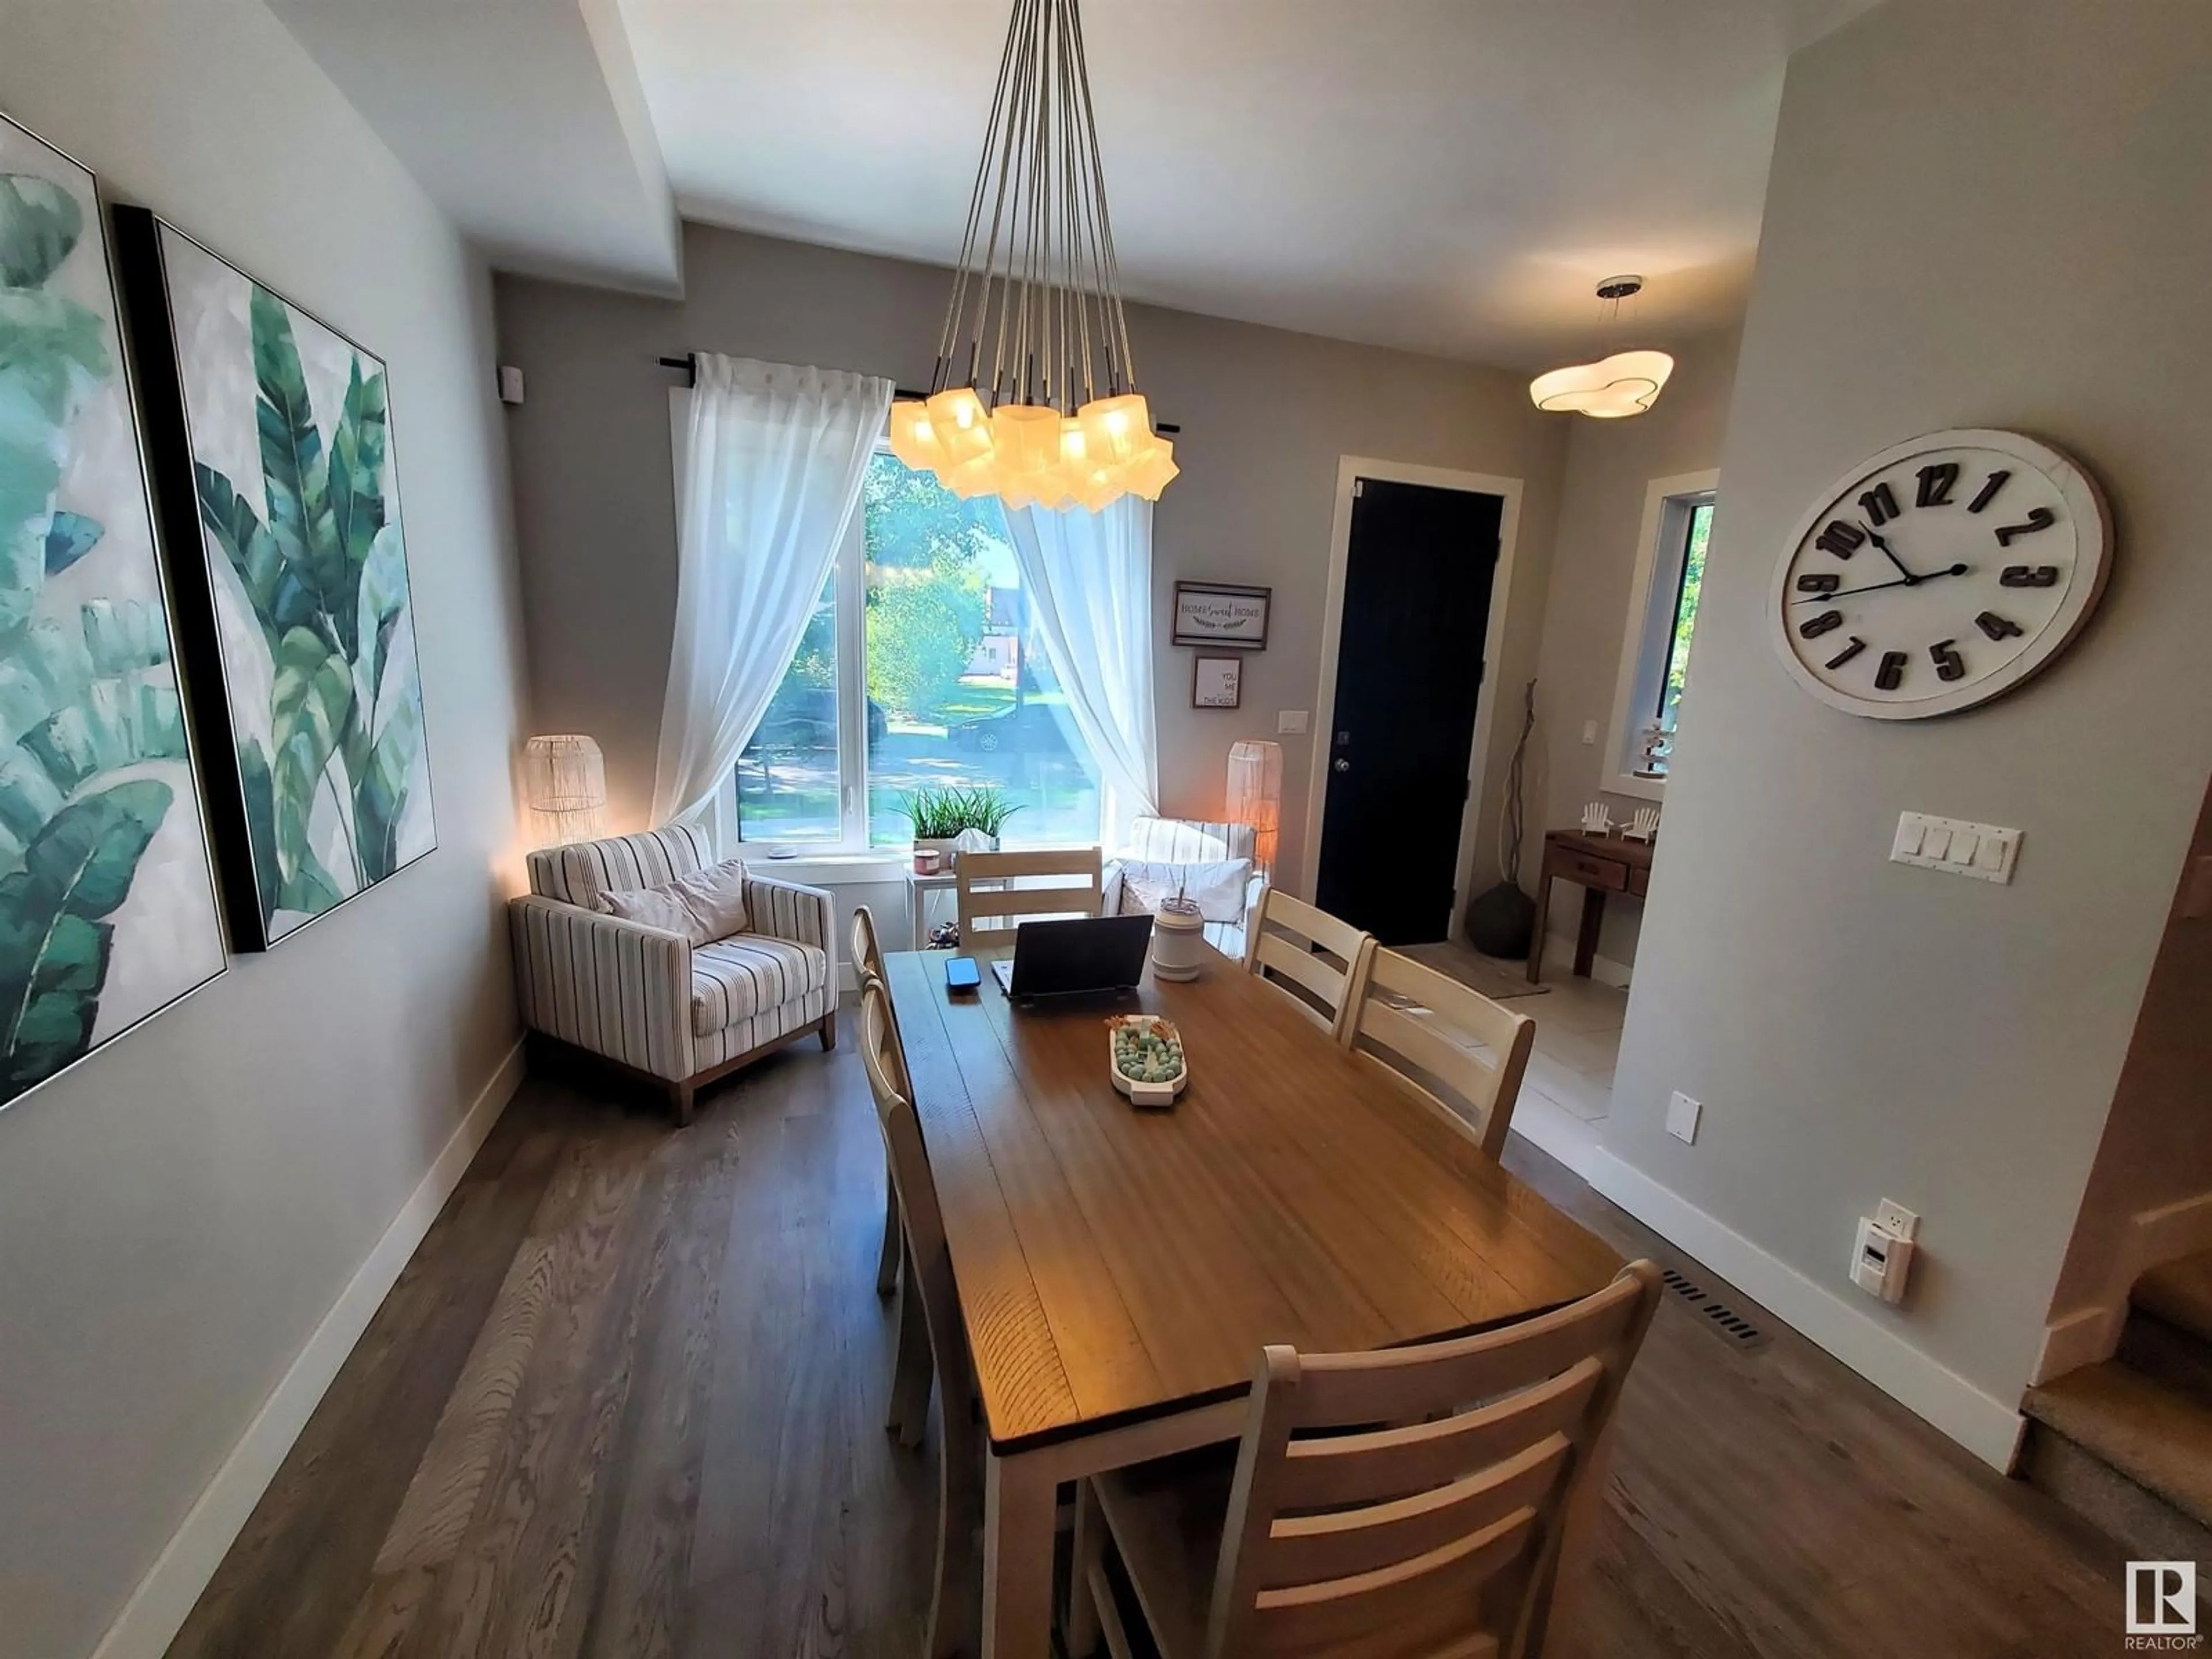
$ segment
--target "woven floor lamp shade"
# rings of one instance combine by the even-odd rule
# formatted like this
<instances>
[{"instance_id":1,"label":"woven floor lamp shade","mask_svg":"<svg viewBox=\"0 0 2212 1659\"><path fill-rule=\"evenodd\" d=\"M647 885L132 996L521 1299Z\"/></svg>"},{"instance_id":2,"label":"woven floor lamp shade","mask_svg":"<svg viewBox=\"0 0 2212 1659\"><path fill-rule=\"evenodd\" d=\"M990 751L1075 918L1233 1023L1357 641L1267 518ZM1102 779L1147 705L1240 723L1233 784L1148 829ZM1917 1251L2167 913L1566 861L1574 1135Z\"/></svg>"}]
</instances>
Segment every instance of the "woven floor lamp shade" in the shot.
<instances>
[{"instance_id":1,"label":"woven floor lamp shade","mask_svg":"<svg viewBox=\"0 0 2212 1659\"><path fill-rule=\"evenodd\" d=\"M524 757L525 791L538 845L559 845L594 839L605 833L605 811L607 799L603 754L596 742L586 735L536 736L527 742Z\"/></svg>"},{"instance_id":2,"label":"woven floor lamp shade","mask_svg":"<svg viewBox=\"0 0 2212 1659\"><path fill-rule=\"evenodd\" d=\"M1233 744L1229 753L1226 817L1229 822L1250 823L1255 830L1255 861L1261 873L1272 876L1278 848L1282 778L1282 751L1279 744L1269 740L1241 740Z\"/></svg>"}]
</instances>

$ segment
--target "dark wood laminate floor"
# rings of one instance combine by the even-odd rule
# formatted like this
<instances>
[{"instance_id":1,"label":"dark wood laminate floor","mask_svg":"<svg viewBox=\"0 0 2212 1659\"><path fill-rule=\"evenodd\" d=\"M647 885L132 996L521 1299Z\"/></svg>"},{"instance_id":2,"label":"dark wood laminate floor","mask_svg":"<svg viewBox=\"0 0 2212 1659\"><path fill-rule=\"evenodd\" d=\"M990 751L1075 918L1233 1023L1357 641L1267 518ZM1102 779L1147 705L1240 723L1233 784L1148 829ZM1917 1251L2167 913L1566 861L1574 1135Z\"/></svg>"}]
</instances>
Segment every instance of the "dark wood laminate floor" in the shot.
<instances>
[{"instance_id":1,"label":"dark wood laminate floor","mask_svg":"<svg viewBox=\"0 0 2212 1659\"><path fill-rule=\"evenodd\" d=\"M675 1133L652 1102L533 1080L510 1107L346 1365L170 1650L173 1659L415 1656L899 1656L918 1654L935 1508L930 1452L904 1452L880 1429L890 1364L891 1312L872 1292L884 1170L863 1075L849 1044L826 1056L807 1043L703 1098L696 1126ZM2034 1492L1997 1476L1699 1270L1699 1279L1775 1333L1767 1346L1739 1352L1670 1297L1626 1391L1604 1526L1568 1562L1551 1651L1556 1659L2057 1658L2120 1653L2121 1556ZM1508 1164L1621 1249L1688 1267L1645 1230L1516 1138Z\"/></svg>"}]
</instances>

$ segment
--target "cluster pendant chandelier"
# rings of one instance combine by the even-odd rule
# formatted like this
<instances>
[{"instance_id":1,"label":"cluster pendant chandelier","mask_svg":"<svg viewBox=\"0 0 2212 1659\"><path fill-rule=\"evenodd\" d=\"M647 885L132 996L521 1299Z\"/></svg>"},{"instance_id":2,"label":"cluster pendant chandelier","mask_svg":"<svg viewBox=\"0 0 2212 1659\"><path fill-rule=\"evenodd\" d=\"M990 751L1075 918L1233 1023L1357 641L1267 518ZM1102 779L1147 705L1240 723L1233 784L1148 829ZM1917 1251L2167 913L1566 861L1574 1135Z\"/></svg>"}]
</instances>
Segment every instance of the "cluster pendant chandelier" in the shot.
<instances>
[{"instance_id":1,"label":"cluster pendant chandelier","mask_svg":"<svg viewBox=\"0 0 2212 1659\"><path fill-rule=\"evenodd\" d=\"M928 398L896 401L890 408L890 448L910 468L930 471L961 497L999 495L1008 507L1101 508L1126 493L1154 501L1178 472L1170 442L1156 434L1134 374L1085 63L1079 0L1015 0Z\"/></svg>"}]
</instances>

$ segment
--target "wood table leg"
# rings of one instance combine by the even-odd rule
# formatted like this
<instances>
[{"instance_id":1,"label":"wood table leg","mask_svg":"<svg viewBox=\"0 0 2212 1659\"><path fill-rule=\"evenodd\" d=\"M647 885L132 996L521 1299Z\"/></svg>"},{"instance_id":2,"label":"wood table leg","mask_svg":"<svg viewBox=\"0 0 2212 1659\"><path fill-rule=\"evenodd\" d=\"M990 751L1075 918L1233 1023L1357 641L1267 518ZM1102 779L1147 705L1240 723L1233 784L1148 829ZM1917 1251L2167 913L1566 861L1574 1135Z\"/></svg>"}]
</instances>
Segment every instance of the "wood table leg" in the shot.
<instances>
[{"instance_id":1,"label":"wood table leg","mask_svg":"<svg viewBox=\"0 0 2212 1659\"><path fill-rule=\"evenodd\" d=\"M1552 878L1547 872L1539 875L1537 895L1534 901L1532 937L1528 961L1527 977L1530 984L1540 982L1541 963L1544 951Z\"/></svg>"},{"instance_id":2,"label":"wood table leg","mask_svg":"<svg viewBox=\"0 0 2212 1659\"><path fill-rule=\"evenodd\" d=\"M1584 887L1574 963L1574 974L1586 977L1591 975L1597 950L1606 903L1604 890L1595 887Z\"/></svg>"},{"instance_id":3,"label":"wood table leg","mask_svg":"<svg viewBox=\"0 0 2212 1659\"><path fill-rule=\"evenodd\" d=\"M927 942L924 935L927 894L925 890L917 884L910 884L908 889L910 902L911 949L917 951L926 949Z\"/></svg>"},{"instance_id":4,"label":"wood table leg","mask_svg":"<svg viewBox=\"0 0 2212 1659\"><path fill-rule=\"evenodd\" d=\"M982 1659L1050 1659L1056 1481L1051 1467L1038 1456L1003 1456L993 1450L986 1468Z\"/></svg>"}]
</instances>

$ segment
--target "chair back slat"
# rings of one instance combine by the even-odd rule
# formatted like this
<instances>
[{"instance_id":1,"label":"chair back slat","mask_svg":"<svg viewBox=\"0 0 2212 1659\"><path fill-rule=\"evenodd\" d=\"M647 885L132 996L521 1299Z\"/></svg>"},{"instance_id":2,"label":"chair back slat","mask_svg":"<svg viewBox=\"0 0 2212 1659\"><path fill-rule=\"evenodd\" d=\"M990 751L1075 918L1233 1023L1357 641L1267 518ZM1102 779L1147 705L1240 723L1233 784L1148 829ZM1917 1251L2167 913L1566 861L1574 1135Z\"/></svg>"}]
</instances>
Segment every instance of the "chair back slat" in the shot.
<instances>
[{"instance_id":1,"label":"chair back slat","mask_svg":"<svg viewBox=\"0 0 2212 1659\"><path fill-rule=\"evenodd\" d=\"M908 1068L895 1001L890 998L884 958L871 910L864 904L854 908L849 936L858 986L864 993L871 979L884 987L884 1012L888 1029L887 1040L879 1060L894 1091L911 1100L913 1093L911 1074Z\"/></svg>"},{"instance_id":2,"label":"chair back slat","mask_svg":"<svg viewBox=\"0 0 2212 1659\"><path fill-rule=\"evenodd\" d=\"M1413 1559L1363 1574L1262 1593L1255 1601L1250 1640L1233 1650L1238 1659L1339 1659L1349 1653L1421 1659L1481 1626L1486 1608L1511 1597L1498 1582L1515 1566L1526 1565L1538 1546L1539 1513L1523 1507L1483 1530L1459 1539Z\"/></svg>"},{"instance_id":3,"label":"chair back slat","mask_svg":"<svg viewBox=\"0 0 2212 1659\"><path fill-rule=\"evenodd\" d=\"M854 907L849 936L853 957L857 972L888 981L878 932L870 908L863 904Z\"/></svg>"},{"instance_id":4,"label":"chair back slat","mask_svg":"<svg viewBox=\"0 0 2212 1659\"><path fill-rule=\"evenodd\" d=\"M1096 848L962 854L955 877L963 948L972 948L998 933L1010 944L1013 928L1020 919L1076 916L1094 918L1101 913L1103 891L1102 854ZM999 927L978 928L976 923L999 921Z\"/></svg>"},{"instance_id":5,"label":"chair back slat","mask_svg":"<svg viewBox=\"0 0 2212 1659\"><path fill-rule=\"evenodd\" d=\"M1486 1407L1433 1420L1290 1442L1277 1492L1282 1508L1292 1510L1380 1503L1413 1492L1434 1480L1438 1468L1474 1469L1509 1457L1516 1449L1570 1429L1584 1414L1606 1372L1601 1360L1589 1356L1560 1375Z\"/></svg>"},{"instance_id":6,"label":"chair back slat","mask_svg":"<svg viewBox=\"0 0 2212 1659\"><path fill-rule=\"evenodd\" d=\"M1344 1041L1352 1050L1389 1073L1410 1094L1476 1139L1493 1158L1501 1153L1534 1039L1534 1020L1508 1009L1450 976L1391 951L1378 949L1371 954L1352 1013L1341 1028Z\"/></svg>"},{"instance_id":7,"label":"chair back slat","mask_svg":"<svg viewBox=\"0 0 2212 1659\"><path fill-rule=\"evenodd\" d=\"M1412 1348L1302 1357L1300 1384L1285 1409L1294 1429L1414 1421L1519 1392L1568 1370L1583 1358L1607 1352L1644 1312L1639 1282L1626 1273L1598 1292L1559 1309L1493 1330ZM1405 1362L1408 1353L1420 1357L1418 1364Z\"/></svg>"},{"instance_id":8,"label":"chair back slat","mask_svg":"<svg viewBox=\"0 0 2212 1659\"><path fill-rule=\"evenodd\" d=\"M1322 1027L1340 1036L1350 1015L1373 943L1372 936L1270 885L1263 891L1247 938L1246 968L1258 977L1277 986ZM1305 993L1304 996L1284 987L1286 981Z\"/></svg>"},{"instance_id":9,"label":"chair back slat","mask_svg":"<svg viewBox=\"0 0 2212 1659\"><path fill-rule=\"evenodd\" d=\"M1262 1589L1280 1589L1375 1571L1431 1553L1486 1530L1519 1511L1543 1509L1567 1469L1573 1448L1565 1435L1557 1431L1504 1459L1444 1485L1378 1504L1276 1520L1259 1574Z\"/></svg>"},{"instance_id":10,"label":"chair back slat","mask_svg":"<svg viewBox=\"0 0 2212 1659\"><path fill-rule=\"evenodd\" d=\"M861 992L861 1052L893 1180L897 1188L908 1249L909 1285L919 1285L943 1401L949 1404L967 1399L966 1343L939 1199L914 1103L893 1082L893 1070L903 1070L903 1056L895 1052L889 997L881 980L870 980ZM945 1455L953 1455L955 1436L965 1439L973 1435L972 1419L965 1410L946 1410Z\"/></svg>"},{"instance_id":11,"label":"chair back slat","mask_svg":"<svg viewBox=\"0 0 2212 1659\"><path fill-rule=\"evenodd\" d=\"M1547 1600L1567 1506L1594 1467L1596 1445L1661 1295L1658 1267L1639 1261L1590 1297L1513 1326L1467 1338L1374 1352L1303 1356L1285 1346L1267 1349L1255 1379L1214 1582L1205 1649L1210 1658L1450 1659L1492 1650L1517 1656Z\"/></svg>"}]
</instances>

